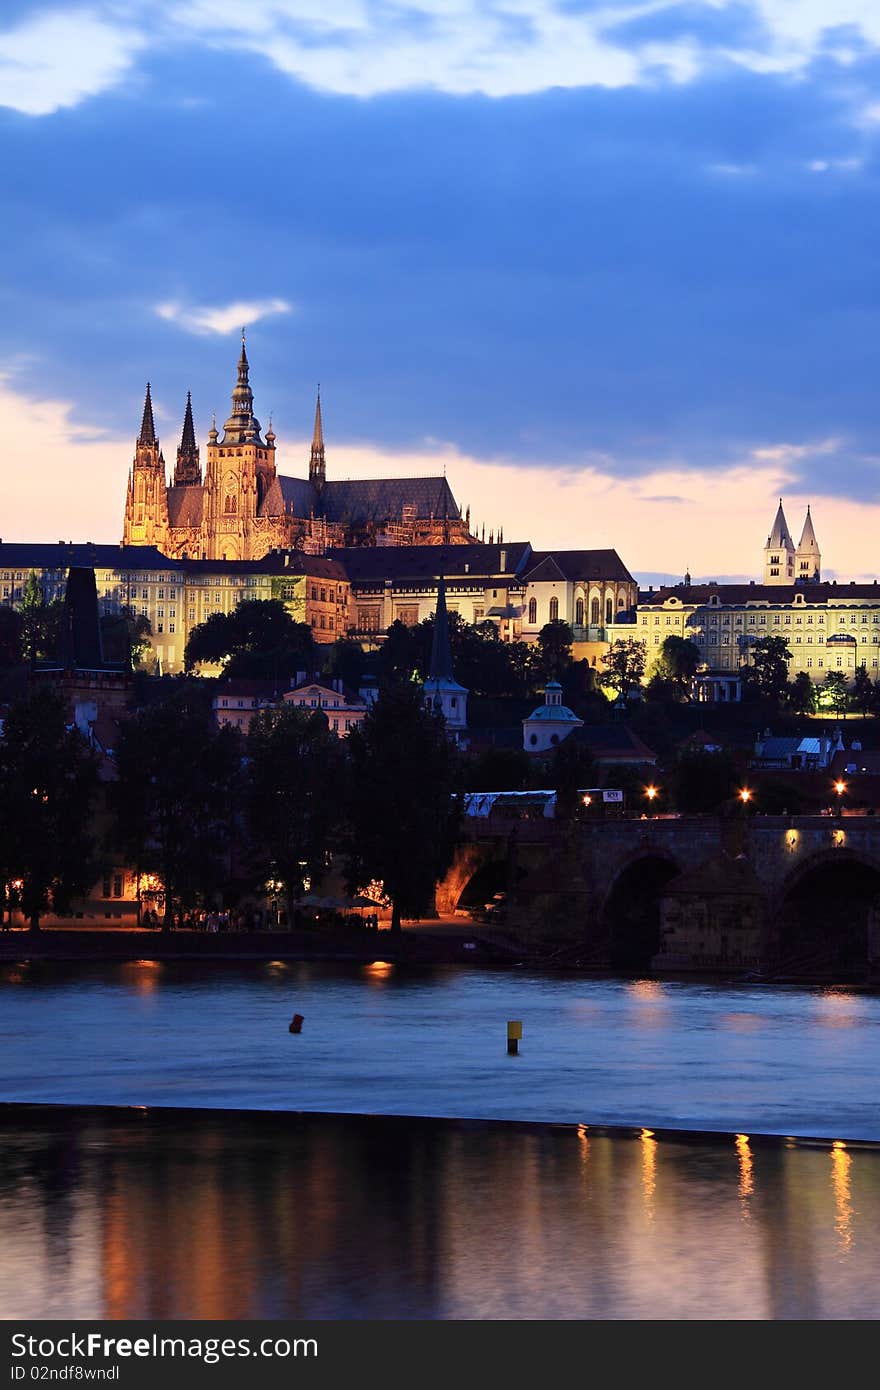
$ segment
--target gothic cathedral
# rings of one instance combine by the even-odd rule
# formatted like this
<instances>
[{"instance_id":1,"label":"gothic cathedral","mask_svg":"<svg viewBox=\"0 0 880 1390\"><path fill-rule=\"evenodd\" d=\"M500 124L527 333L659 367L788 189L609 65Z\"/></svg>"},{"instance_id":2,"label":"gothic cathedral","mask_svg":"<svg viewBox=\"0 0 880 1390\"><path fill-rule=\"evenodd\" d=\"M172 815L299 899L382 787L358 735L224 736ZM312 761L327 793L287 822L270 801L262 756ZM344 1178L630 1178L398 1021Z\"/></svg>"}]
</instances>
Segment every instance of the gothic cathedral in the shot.
<instances>
[{"instance_id":1,"label":"gothic cathedral","mask_svg":"<svg viewBox=\"0 0 880 1390\"><path fill-rule=\"evenodd\" d=\"M155 429L149 382L126 495L123 546L151 545L172 558L255 560L276 549L320 554L331 547L385 544L461 544L477 539L469 534L469 515L462 517L445 477L348 480L327 480L320 395L317 400L308 479L286 477L276 473L274 433L270 425L263 436L254 412L244 334L230 413L221 438L214 424L208 435L204 480L188 392L182 435L171 484L167 482L165 461Z\"/></svg>"}]
</instances>

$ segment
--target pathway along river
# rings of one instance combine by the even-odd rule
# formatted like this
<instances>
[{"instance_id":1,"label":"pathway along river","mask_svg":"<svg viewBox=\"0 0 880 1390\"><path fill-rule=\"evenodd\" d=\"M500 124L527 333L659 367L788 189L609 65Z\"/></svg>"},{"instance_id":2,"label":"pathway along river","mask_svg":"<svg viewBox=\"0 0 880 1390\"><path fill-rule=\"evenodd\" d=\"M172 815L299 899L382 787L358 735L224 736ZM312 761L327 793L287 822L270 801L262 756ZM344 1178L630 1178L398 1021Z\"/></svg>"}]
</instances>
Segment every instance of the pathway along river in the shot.
<instances>
[{"instance_id":1,"label":"pathway along river","mask_svg":"<svg viewBox=\"0 0 880 1390\"><path fill-rule=\"evenodd\" d=\"M507 970L294 964L186 966L143 962L112 966L23 963L0 974L0 1176L0 1314L5 1318L425 1318L876 1319L880 1314L880 1147L876 1084L880 996L844 990L574 978ZM507 1020L524 1023L520 1056L506 1055ZM301 1034L287 1032L294 1012L304 1015Z\"/></svg>"}]
</instances>

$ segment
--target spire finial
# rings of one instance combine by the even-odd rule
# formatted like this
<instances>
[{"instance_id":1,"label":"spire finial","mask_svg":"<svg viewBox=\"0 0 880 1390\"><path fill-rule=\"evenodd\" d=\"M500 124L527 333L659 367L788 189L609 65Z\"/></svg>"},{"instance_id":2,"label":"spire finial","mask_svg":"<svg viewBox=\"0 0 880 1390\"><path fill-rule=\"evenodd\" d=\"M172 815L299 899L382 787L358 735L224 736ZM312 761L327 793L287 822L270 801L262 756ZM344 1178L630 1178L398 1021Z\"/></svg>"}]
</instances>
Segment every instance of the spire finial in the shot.
<instances>
[{"instance_id":1,"label":"spire finial","mask_svg":"<svg viewBox=\"0 0 880 1390\"><path fill-rule=\"evenodd\" d=\"M140 445L149 445L156 446L158 442L155 431L151 397L151 385L149 380L146 385L146 392L141 427L137 442Z\"/></svg>"},{"instance_id":2,"label":"spire finial","mask_svg":"<svg viewBox=\"0 0 880 1390\"><path fill-rule=\"evenodd\" d=\"M311 447L309 470L309 481L319 489L322 488L326 479L326 471L321 402L320 393L320 382L317 388L313 435Z\"/></svg>"}]
</instances>

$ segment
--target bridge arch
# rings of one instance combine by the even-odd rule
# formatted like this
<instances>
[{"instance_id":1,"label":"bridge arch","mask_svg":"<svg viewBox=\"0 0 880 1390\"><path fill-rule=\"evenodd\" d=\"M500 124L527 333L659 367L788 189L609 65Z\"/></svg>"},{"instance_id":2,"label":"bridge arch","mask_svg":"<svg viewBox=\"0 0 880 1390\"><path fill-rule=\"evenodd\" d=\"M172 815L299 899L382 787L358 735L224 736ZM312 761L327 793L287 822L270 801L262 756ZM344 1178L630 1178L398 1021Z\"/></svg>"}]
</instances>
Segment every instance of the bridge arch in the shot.
<instances>
[{"instance_id":1,"label":"bridge arch","mask_svg":"<svg viewBox=\"0 0 880 1390\"><path fill-rule=\"evenodd\" d=\"M872 950L872 936L880 919L880 858L861 850L840 845L816 852L792 870L783 881L776 895L773 916L775 951L779 965L805 974L835 972L846 978L861 978L867 969Z\"/></svg>"},{"instance_id":2,"label":"bridge arch","mask_svg":"<svg viewBox=\"0 0 880 1390\"><path fill-rule=\"evenodd\" d=\"M660 906L667 884L681 872L681 865L664 848L643 846L620 864L605 894L599 914L600 930L608 945L608 957L612 970L647 972L660 947Z\"/></svg>"}]
</instances>

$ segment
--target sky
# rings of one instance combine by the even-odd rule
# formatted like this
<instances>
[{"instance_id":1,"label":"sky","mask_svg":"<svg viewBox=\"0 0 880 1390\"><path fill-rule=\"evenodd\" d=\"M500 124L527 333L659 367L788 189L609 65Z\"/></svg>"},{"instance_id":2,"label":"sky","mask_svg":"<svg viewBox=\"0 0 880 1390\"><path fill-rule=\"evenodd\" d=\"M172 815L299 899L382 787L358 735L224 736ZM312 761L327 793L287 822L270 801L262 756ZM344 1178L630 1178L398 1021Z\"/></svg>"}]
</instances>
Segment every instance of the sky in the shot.
<instances>
[{"instance_id":1,"label":"sky","mask_svg":"<svg viewBox=\"0 0 880 1390\"><path fill-rule=\"evenodd\" d=\"M242 325L246 327L256 414L276 430L280 472L303 476L320 381L329 477L445 473L475 523L538 547L614 548L637 577L760 578L763 548L780 495L796 541L809 502L828 577L864 579L880 574L880 235L880 5L864 0L333 0L4 0L0 22L0 138L5 170L0 202L0 538L120 541L125 488L148 379L166 459L172 463L189 389L202 446L213 414L227 416Z\"/></svg>"}]
</instances>

